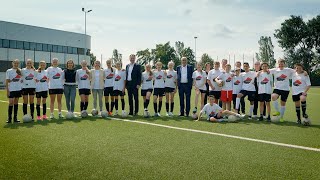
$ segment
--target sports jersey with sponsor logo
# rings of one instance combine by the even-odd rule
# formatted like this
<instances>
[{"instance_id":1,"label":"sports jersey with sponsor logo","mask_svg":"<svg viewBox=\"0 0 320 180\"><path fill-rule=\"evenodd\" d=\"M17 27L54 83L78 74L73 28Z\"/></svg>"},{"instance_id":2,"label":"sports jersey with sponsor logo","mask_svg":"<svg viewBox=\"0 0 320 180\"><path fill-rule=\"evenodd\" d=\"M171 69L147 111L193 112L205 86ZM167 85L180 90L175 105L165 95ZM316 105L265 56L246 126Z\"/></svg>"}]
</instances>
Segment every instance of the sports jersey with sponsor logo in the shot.
<instances>
[{"instance_id":1,"label":"sports jersey with sponsor logo","mask_svg":"<svg viewBox=\"0 0 320 180\"><path fill-rule=\"evenodd\" d=\"M217 78L218 80L222 80L224 84L223 83L222 90L226 91L230 91L233 90L233 80L232 73L228 73L224 72L220 74Z\"/></svg>"},{"instance_id":2,"label":"sports jersey with sponsor logo","mask_svg":"<svg viewBox=\"0 0 320 180\"><path fill-rule=\"evenodd\" d=\"M143 72L142 75L142 84L141 88L142 90L153 89L153 72L151 76L150 73L151 72Z\"/></svg>"},{"instance_id":3,"label":"sports jersey with sponsor logo","mask_svg":"<svg viewBox=\"0 0 320 180\"><path fill-rule=\"evenodd\" d=\"M112 87L113 85L115 73L115 69L114 68L110 69L111 68L106 68L105 70L104 68L105 78L106 76L104 83L105 81L105 83L104 87Z\"/></svg>"},{"instance_id":4,"label":"sports jersey with sponsor logo","mask_svg":"<svg viewBox=\"0 0 320 180\"><path fill-rule=\"evenodd\" d=\"M6 80L10 80L10 82L8 86L8 90L11 92L12 91L20 91L22 89L22 85L21 80L22 80L22 76L17 74L16 71L18 69L11 69L13 68L6 70Z\"/></svg>"},{"instance_id":5,"label":"sports jersey with sponsor logo","mask_svg":"<svg viewBox=\"0 0 320 180\"><path fill-rule=\"evenodd\" d=\"M47 72L49 81L48 86L49 84L49 89L63 89L63 78L64 80L63 75L64 75L62 69L58 67L49 67L48 69L47 67Z\"/></svg>"},{"instance_id":6,"label":"sports jersey with sponsor logo","mask_svg":"<svg viewBox=\"0 0 320 180\"><path fill-rule=\"evenodd\" d=\"M291 79L293 74L296 71L290 68L285 68L282 70L278 69L280 68L275 68L270 70L270 73L274 75L274 89L282 90L286 91L290 91L290 88L289 79Z\"/></svg>"},{"instance_id":7,"label":"sports jersey with sponsor logo","mask_svg":"<svg viewBox=\"0 0 320 180\"><path fill-rule=\"evenodd\" d=\"M125 85L126 75L126 71L124 70L120 70L116 69L114 72L114 77L113 90L118 90L122 91L124 89Z\"/></svg>"},{"instance_id":8,"label":"sports jersey with sponsor logo","mask_svg":"<svg viewBox=\"0 0 320 180\"><path fill-rule=\"evenodd\" d=\"M237 76L234 76L233 79L233 94L237 94L240 93L240 92L242 89L243 82L242 77L241 75Z\"/></svg>"},{"instance_id":9,"label":"sports jersey with sponsor logo","mask_svg":"<svg viewBox=\"0 0 320 180\"><path fill-rule=\"evenodd\" d=\"M222 71L213 69L209 71L207 78L208 81L209 79L212 84L214 88L214 90L212 90L211 86L209 86L209 91L217 91L221 91L221 87L219 87L217 83L216 84L215 79L222 73L220 72Z\"/></svg>"},{"instance_id":10,"label":"sports jersey with sponsor logo","mask_svg":"<svg viewBox=\"0 0 320 180\"><path fill-rule=\"evenodd\" d=\"M76 72L76 80L78 85L78 89L90 89L90 77L88 73L87 75L87 71L82 69L78 69Z\"/></svg>"},{"instance_id":11,"label":"sports jersey with sponsor logo","mask_svg":"<svg viewBox=\"0 0 320 180\"><path fill-rule=\"evenodd\" d=\"M261 72L259 76L257 78L258 90L258 94L271 94L272 92L272 75L269 73L265 72Z\"/></svg>"},{"instance_id":12,"label":"sports jersey with sponsor logo","mask_svg":"<svg viewBox=\"0 0 320 180\"><path fill-rule=\"evenodd\" d=\"M35 77L38 82L36 82L36 92L48 91L48 81L47 81L48 79L47 70L41 70L41 72L36 72L36 77Z\"/></svg>"},{"instance_id":13,"label":"sports jersey with sponsor logo","mask_svg":"<svg viewBox=\"0 0 320 180\"><path fill-rule=\"evenodd\" d=\"M300 74L296 73L294 73L292 77L292 95L297 95L304 92L307 86L311 86L310 78L309 76L305 76L304 73Z\"/></svg>"},{"instance_id":14,"label":"sports jersey with sponsor logo","mask_svg":"<svg viewBox=\"0 0 320 180\"><path fill-rule=\"evenodd\" d=\"M195 83L196 87L202 90L206 90L206 85L205 85L207 77L207 75L205 71L203 71L199 72L197 69L195 72L194 70L192 77L195 81Z\"/></svg>"},{"instance_id":15,"label":"sports jersey with sponsor logo","mask_svg":"<svg viewBox=\"0 0 320 180\"><path fill-rule=\"evenodd\" d=\"M164 83L165 76L164 72L162 70L160 71L156 70L153 72L154 76L154 88L165 88L165 81Z\"/></svg>"},{"instance_id":16,"label":"sports jersey with sponsor logo","mask_svg":"<svg viewBox=\"0 0 320 180\"><path fill-rule=\"evenodd\" d=\"M256 91L255 88L254 84L254 80L256 76L256 73L252 71L248 71L250 72L244 72L240 74L242 75L240 75L242 78L243 82L242 86L242 90L251 91Z\"/></svg>"},{"instance_id":17,"label":"sports jersey with sponsor logo","mask_svg":"<svg viewBox=\"0 0 320 180\"><path fill-rule=\"evenodd\" d=\"M177 72L173 70L172 71L168 70L167 70L165 74L166 74L165 83L165 87L174 88L176 88L176 83L175 83L177 79Z\"/></svg>"},{"instance_id":18,"label":"sports jersey with sponsor logo","mask_svg":"<svg viewBox=\"0 0 320 180\"><path fill-rule=\"evenodd\" d=\"M203 108L201 111L203 112L201 113L205 113L207 116L213 116L219 113L222 109L219 105L218 105L214 103L211 107L210 103L207 103Z\"/></svg>"},{"instance_id":19,"label":"sports jersey with sponsor logo","mask_svg":"<svg viewBox=\"0 0 320 180\"><path fill-rule=\"evenodd\" d=\"M21 71L21 72L23 79L22 88L36 88L35 74L35 70L34 69L30 69L24 68Z\"/></svg>"}]
</instances>

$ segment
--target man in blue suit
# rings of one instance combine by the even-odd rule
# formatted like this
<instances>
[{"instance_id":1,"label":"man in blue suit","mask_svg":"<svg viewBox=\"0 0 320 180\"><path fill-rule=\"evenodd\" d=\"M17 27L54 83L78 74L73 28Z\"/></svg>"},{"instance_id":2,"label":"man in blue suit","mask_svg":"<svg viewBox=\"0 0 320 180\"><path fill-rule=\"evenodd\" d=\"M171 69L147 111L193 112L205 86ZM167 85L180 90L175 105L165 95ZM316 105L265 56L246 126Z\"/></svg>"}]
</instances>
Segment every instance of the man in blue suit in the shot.
<instances>
[{"instance_id":1,"label":"man in blue suit","mask_svg":"<svg viewBox=\"0 0 320 180\"><path fill-rule=\"evenodd\" d=\"M193 66L187 64L187 59L186 57L182 57L181 60L181 65L177 67L177 79L179 92L180 104L180 116L182 116L186 115L187 118L189 116L190 108L190 100L192 87L193 81L192 77L193 71Z\"/></svg>"},{"instance_id":2,"label":"man in blue suit","mask_svg":"<svg viewBox=\"0 0 320 180\"><path fill-rule=\"evenodd\" d=\"M140 65L135 63L136 57L134 54L131 54L129 58L130 58L130 65L129 63L126 67L126 86L128 93L129 106L130 112L129 110L129 115L137 115L139 110L139 102L138 89L140 88L141 82L141 67ZM133 97L135 102L133 106L133 104Z\"/></svg>"}]
</instances>

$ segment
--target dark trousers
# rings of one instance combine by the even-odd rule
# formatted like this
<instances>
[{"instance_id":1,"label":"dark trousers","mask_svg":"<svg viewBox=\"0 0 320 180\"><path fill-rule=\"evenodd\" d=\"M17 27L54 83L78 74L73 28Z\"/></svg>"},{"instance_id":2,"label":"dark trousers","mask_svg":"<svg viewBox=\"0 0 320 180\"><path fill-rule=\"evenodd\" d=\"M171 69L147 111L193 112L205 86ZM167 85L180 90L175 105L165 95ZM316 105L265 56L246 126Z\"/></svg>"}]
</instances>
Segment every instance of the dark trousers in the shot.
<instances>
[{"instance_id":1,"label":"dark trousers","mask_svg":"<svg viewBox=\"0 0 320 180\"><path fill-rule=\"evenodd\" d=\"M245 113L245 101L243 97L241 98L240 99L240 106L238 114L239 112L240 114L240 108L241 110L241 111L244 115ZM237 94L233 94L233 109L237 108L236 107L236 102Z\"/></svg>"},{"instance_id":2,"label":"dark trousers","mask_svg":"<svg viewBox=\"0 0 320 180\"><path fill-rule=\"evenodd\" d=\"M260 110L258 114L258 111L259 103L260 103L258 99L258 95L259 96L257 93L254 100L254 104L253 115L257 115L260 114ZM266 104L264 101L264 108L265 106L263 113L264 116L266 116Z\"/></svg>"},{"instance_id":3,"label":"dark trousers","mask_svg":"<svg viewBox=\"0 0 320 180\"><path fill-rule=\"evenodd\" d=\"M134 111L137 114L139 110L139 103L138 90L135 84L132 84L132 82L128 81L127 82L128 99L129 103L129 110L130 108L129 114L133 114ZM133 107L133 99L134 97L135 104Z\"/></svg>"},{"instance_id":4,"label":"dark trousers","mask_svg":"<svg viewBox=\"0 0 320 180\"><path fill-rule=\"evenodd\" d=\"M208 101L206 100L208 100L209 92L209 85L210 84L206 83L206 92L204 101L204 105L206 105Z\"/></svg>"},{"instance_id":5,"label":"dark trousers","mask_svg":"<svg viewBox=\"0 0 320 180\"><path fill-rule=\"evenodd\" d=\"M187 116L188 116L190 111L190 101L191 93L192 85L191 87L187 84L181 83L179 89L180 106L180 115L184 115L184 113L185 111ZM186 100L186 106L185 104L184 100L185 102Z\"/></svg>"}]
</instances>

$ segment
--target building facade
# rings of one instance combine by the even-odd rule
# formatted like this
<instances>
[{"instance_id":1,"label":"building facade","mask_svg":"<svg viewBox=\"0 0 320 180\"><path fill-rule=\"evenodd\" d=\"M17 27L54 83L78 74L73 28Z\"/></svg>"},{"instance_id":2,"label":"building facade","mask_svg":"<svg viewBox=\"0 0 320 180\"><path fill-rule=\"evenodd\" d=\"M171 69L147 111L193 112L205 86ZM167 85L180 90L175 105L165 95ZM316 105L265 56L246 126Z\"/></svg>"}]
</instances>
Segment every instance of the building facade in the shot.
<instances>
[{"instance_id":1,"label":"building facade","mask_svg":"<svg viewBox=\"0 0 320 180\"><path fill-rule=\"evenodd\" d=\"M91 37L87 35L83 34L58 30L21 24L2 21L0 21L0 87L5 87L5 73L7 69L11 68L11 62L15 59L19 59L21 64L21 68L24 67L25 61L26 59L33 59L35 68L38 68L39 61L46 61L48 67L53 58L58 58L61 67L64 67L67 60L72 59L78 66L82 60L87 60L88 64L90 64Z\"/></svg>"}]
</instances>

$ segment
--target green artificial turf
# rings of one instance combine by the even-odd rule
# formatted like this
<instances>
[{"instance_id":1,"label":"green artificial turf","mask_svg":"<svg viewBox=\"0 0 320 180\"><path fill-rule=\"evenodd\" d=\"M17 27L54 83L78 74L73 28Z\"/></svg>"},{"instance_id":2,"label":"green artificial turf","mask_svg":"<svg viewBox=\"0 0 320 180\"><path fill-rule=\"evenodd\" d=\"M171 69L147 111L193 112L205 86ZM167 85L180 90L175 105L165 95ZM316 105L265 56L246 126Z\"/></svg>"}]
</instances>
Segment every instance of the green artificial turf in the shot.
<instances>
[{"instance_id":1,"label":"green artificial turf","mask_svg":"<svg viewBox=\"0 0 320 180\"><path fill-rule=\"evenodd\" d=\"M125 118L134 122L89 117L85 119L65 120L60 119L42 122L13 124L9 125L5 123L7 116L7 102L0 102L2 113L0 113L0 179L320 179L320 152L311 151L224 137L180 130L135 123L135 121L140 121L171 126L239 136L316 148L320 148L320 115L318 102L320 102L320 89L313 87L308 95L308 113L312 121L312 126L308 127L296 125L295 110L291 98L289 98L285 117L286 123L273 123L259 122L255 120L244 120L238 123L209 123L205 121L195 122L190 119L178 117L169 118L165 117L165 104L163 104L162 117L146 119L142 117L143 104L141 99L140 116ZM175 112L176 116L179 110L178 95L175 96ZM4 91L0 91L0 100L6 100ZM19 106L19 117L22 118L22 106ZM79 99L77 98L76 111L79 111ZM151 102L148 109L153 113L153 106ZM92 100L89 105L89 109L92 109ZM127 102L126 106L127 112L129 107Z\"/></svg>"}]
</instances>

